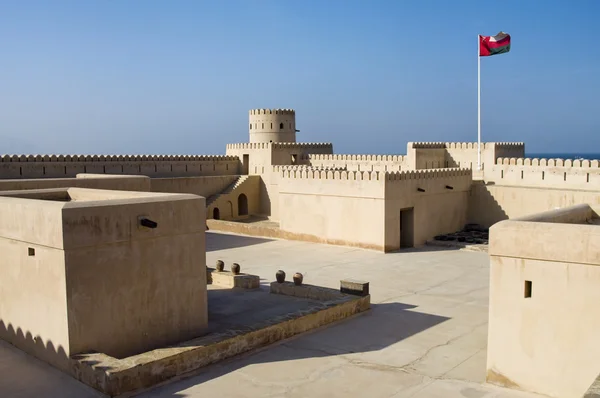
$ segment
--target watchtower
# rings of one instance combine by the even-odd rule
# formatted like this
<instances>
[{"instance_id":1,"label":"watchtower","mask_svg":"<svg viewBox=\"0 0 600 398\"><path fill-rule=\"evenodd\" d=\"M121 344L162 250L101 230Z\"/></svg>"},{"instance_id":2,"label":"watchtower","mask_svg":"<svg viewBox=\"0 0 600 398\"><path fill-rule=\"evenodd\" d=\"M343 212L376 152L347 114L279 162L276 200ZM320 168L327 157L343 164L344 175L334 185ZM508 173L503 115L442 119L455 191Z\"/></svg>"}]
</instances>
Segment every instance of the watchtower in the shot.
<instances>
[{"instance_id":1,"label":"watchtower","mask_svg":"<svg viewBox=\"0 0 600 398\"><path fill-rule=\"evenodd\" d=\"M254 109L249 111L249 143L286 142L296 142L296 134L295 111L291 109Z\"/></svg>"}]
</instances>

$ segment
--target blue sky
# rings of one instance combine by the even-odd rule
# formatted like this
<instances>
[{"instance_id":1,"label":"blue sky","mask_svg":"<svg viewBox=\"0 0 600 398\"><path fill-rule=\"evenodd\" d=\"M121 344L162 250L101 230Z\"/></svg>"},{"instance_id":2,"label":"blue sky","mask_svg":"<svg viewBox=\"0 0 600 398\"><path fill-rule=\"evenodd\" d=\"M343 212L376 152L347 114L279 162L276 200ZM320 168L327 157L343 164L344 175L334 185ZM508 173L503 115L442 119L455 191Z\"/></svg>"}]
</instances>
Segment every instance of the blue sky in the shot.
<instances>
[{"instance_id":1,"label":"blue sky","mask_svg":"<svg viewBox=\"0 0 600 398\"><path fill-rule=\"evenodd\" d=\"M600 1L505 0L500 2L428 0L362 1L349 0L143 1L49 1L0 1L0 153L86 153L224 154L226 142L247 142L249 108L294 108L297 114L298 142L333 142L335 153L406 153L406 141L477 141L477 34L493 35L502 30L512 35L511 53L482 58L482 141L525 141L528 152L600 152L600 56L596 47Z\"/></svg>"}]
</instances>

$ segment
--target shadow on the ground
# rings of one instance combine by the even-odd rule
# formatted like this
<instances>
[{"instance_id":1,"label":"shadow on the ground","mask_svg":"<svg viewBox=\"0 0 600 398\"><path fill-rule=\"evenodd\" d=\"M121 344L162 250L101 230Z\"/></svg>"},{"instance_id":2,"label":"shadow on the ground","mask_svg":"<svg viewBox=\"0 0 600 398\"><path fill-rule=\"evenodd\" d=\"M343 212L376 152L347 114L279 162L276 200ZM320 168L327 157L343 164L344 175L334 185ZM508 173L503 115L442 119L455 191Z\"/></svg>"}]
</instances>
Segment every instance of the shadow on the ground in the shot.
<instances>
[{"instance_id":1,"label":"shadow on the ground","mask_svg":"<svg viewBox=\"0 0 600 398\"><path fill-rule=\"evenodd\" d=\"M206 232L206 251L208 252L235 248L249 246L269 242L273 240L271 239L254 237L250 236L234 235L220 233Z\"/></svg>"},{"instance_id":2,"label":"shadow on the ground","mask_svg":"<svg viewBox=\"0 0 600 398\"><path fill-rule=\"evenodd\" d=\"M140 397L182 397L189 396L181 391L226 375L239 369L260 364L359 353L379 351L450 319L446 317L414 311L416 306L399 303L371 304L371 310L358 316L340 322L278 343L270 347L238 356L205 368L142 393Z\"/></svg>"}]
</instances>

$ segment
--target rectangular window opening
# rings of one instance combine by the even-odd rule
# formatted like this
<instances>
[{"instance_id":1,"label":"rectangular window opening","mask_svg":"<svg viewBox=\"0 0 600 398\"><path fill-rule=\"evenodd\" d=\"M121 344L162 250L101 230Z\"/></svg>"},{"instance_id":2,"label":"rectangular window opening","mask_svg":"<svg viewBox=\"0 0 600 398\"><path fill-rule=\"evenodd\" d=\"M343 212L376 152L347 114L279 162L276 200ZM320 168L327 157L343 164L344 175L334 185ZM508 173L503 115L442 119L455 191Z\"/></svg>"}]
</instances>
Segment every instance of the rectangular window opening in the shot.
<instances>
[{"instance_id":1,"label":"rectangular window opening","mask_svg":"<svg viewBox=\"0 0 600 398\"><path fill-rule=\"evenodd\" d=\"M527 281L526 279L524 287L524 297L527 298L531 298L532 296L532 281Z\"/></svg>"},{"instance_id":2,"label":"rectangular window opening","mask_svg":"<svg viewBox=\"0 0 600 398\"><path fill-rule=\"evenodd\" d=\"M31 256L35 256L35 248L33 248L29 247L28 250L28 255Z\"/></svg>"}]
</instances>

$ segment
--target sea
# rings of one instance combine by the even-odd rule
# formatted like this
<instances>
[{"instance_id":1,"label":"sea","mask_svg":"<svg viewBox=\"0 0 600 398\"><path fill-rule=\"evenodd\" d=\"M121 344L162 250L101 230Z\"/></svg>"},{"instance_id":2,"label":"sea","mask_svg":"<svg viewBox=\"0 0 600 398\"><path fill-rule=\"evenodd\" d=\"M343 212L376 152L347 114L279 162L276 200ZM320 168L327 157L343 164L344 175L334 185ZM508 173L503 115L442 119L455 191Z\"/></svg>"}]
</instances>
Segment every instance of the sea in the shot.
<instances>
[{"instance_id":1,"label":"sea","mask_svg":"<svg viewBox=\"0 0 600 398\"><path fill-rule=\"evenodd\" d=\"M551 159L570 159L574 160L578 159L593 160L600 160L600 153L532 153L526 152L525 155L526 158L535 158L542 159L540 158Z\"/></svg>"}]
</instances>

